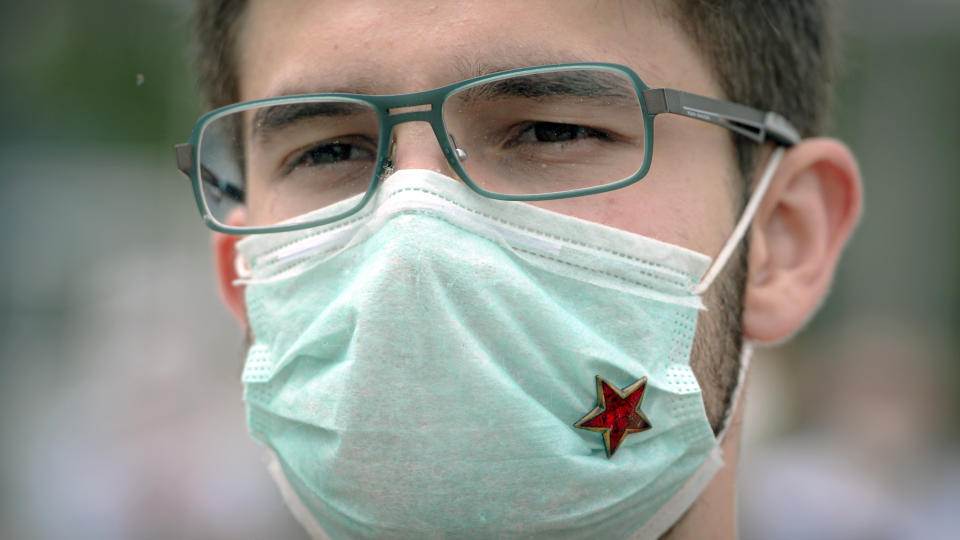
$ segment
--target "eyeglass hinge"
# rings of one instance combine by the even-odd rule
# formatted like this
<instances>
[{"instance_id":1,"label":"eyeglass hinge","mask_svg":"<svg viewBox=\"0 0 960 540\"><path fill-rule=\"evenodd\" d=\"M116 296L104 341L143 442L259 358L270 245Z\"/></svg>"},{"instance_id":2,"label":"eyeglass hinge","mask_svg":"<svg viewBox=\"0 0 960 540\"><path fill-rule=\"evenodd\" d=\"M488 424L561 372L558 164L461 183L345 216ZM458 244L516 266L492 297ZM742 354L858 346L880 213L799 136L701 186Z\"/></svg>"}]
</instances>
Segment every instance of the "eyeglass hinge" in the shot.
<instances>
[{"instance_id":1,"label":"eyeglass hinge","mask_svg":"<svg viewBox=\"0 0 960 540\"><path fill-rule=\"evenodd\" d=\"M175 145L175 148L177 167L180 171L189 176L191 170L193 166L194 157L194 149L191 143L184 143L182 144Z\"/></svg>"},{"instance_id":2,"label":"eyeglass hinge","mask_svg":"<svg viewBox=\"0 0 960 540\"><path fill-rule=\"evenodd\" d=\"M772 112L768 112L764 118L764 128L768 136L776 140L777 142L786 146L797 144L802 140L801 136L791 123L782 116Z\"/></svg>"},{"instance_id":3,"label":"eyeglass hinge","mask_svg":"<svg viewBox=\"0 0 960 540\"><path fill-rule=\"evenodd\" d=\"M643 92L643 96L647 111L648 114L655 115L663 113L668 111L665 89L661 88L656 88L654 89L649 89Z\"/></svg>"}]
</instances>

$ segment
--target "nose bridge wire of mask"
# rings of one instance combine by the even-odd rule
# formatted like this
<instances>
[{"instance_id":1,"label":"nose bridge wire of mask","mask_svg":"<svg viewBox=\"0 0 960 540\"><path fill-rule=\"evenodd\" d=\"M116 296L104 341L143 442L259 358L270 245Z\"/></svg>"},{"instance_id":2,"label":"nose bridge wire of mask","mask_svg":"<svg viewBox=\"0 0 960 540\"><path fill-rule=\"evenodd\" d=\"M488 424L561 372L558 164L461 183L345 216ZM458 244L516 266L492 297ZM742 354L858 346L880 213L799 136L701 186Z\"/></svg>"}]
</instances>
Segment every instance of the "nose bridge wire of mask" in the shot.
<instances>
[{"instance_id":1,"label":"nose bridge wire of mask","mask_svg":"<svg viewBox=\"0 0 960 540\"><path fill-rule=\"evenodd\" d=\"M385 221L399 214L413 211L420 213L446 216L454 225L481 230L486 238L491 239L509 251L517 248L556 256L564 250L563 244L548 237L529 236L519 232L510 226L495 220L484 220L475 213L441 197L431 196L424 198L419 190L409 191L401 190L402 193L393 193L375 209L369 208L366 212L377 215L369 222L359 221L343 228L298 240L276 250L266 259L268 266L288 264L322 252L330 257L362 241L366 236L362 234L363 230L375 230ZM299 271L291 269L291 273L281 272L269 278L255 278L242 255L238 253L235 262L237 277L233 285L244 285L269 282L285 278Z\"/></svg>"}]
</instances>

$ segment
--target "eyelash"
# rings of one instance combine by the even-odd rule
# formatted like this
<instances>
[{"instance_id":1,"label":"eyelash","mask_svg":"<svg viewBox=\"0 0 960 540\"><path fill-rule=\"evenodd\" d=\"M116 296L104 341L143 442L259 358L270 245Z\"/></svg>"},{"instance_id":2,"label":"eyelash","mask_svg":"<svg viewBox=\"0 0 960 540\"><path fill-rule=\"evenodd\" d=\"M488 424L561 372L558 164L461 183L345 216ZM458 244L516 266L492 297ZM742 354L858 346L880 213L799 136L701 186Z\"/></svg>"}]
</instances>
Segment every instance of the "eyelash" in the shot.
<instances>
[{"instance_id":1,"label":"eyelash","mask_svg":"<svg viewBox=\"0 0 960 540\"><path fill-rule=\"evenodd\" d=\"M513 131L516 135L511 138L507 146L511 146L519 144L524 144L553 143L557 144L570 143L586 139L596 139L602 141L609 141L613 140L610 134L601 130L581 125L561 122L537 121L531 121L516 127ZM568 134L571 130L568 128L573 128L573 137L568 139L556 140L541 140L538 135L542 135L542 132L538 134L538 128L563 128ZM523 140L530 134L530 139Z\"/></svg>"},{"instance_id":2,"label":"eyelash","mask_svg":"<svg viewBox=\"0 0 960 540\"><path fill-rule=\"evenodd\" d=\"M292 159L288 160L289 165L285 166L285 171L289 173L300 167L326 166L366 158L374 158L377 150L373 149L365 148L360 144L350 141L343 141L338 139L333 141L326 141L310 145L301 150L296 151L291 153ZM312 156L324 150L332 149L333 148L347 149L347 156L335 156L331 161L322 161L315 163L308 163ZM363 151L363 155L356 154Z\"/></svg>"}]
</instances>

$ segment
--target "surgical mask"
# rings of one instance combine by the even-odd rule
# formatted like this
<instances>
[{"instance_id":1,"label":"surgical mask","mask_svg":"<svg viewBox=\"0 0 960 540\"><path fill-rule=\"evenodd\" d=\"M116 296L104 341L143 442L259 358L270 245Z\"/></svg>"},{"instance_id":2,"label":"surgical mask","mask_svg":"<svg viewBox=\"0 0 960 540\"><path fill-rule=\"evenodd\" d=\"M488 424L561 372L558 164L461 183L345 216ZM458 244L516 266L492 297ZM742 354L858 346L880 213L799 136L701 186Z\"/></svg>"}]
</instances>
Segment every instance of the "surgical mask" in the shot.
<instances>
[{"instance_id":1,"label":"surgical mask","mask_svg":"<svg viewBox=\"0 0 960 540\"><path fill-rule=\"evenodd\" d=\"M294 514L315 538L519 537L528 538L655 538L669 528L693 503L723 463L689 359L704 290L723 265L695 251L531 206L482 198L455 180L430 171L405 170L393 173L359 215L322 227L288 233L250 237L238 243L238 260L253 337L242 377L250 434L270 450L270 468ZM635 411L649 427L623 436L613 453L602 433L573 425L602 410L604 389L597 376L619 391L646 378ZM781 154L772 161L745 213L752 214ZM750 218L746 214L719 258L728 258ZM327 207L304 218L339 210Z\"/></svg>"}]
</instances>

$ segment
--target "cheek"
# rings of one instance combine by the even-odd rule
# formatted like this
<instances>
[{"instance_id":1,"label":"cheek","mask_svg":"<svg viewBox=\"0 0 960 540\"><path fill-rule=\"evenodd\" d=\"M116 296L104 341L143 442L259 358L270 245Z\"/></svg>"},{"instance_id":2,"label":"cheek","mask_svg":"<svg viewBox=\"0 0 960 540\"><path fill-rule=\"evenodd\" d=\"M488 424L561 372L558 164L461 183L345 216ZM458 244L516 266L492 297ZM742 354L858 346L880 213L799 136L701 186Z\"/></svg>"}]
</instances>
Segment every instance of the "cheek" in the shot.
<instances>
[{"instance_id":1,"label":"cheek","mask_svg":"<svg viewBox=\"0 0 960 540\"><path fill-rule=\"evenodd\" d=\"M680 175L667 178L649 175L636 184L616 191L585 197L531 203L542 208L677 245L714 257L732 228L734 221L729 180L716 174L712 177L696 178Z\"/></svg>"},{"instance_id":2,"label":"cheek","mask_svg":"<svg viewBox=\"0 0 960 540\"><path fill-rule=\"evenodd\" d=\"M742 201L735 201L735 182L740 182L730 138L726 130L683 118L666 118L657 119L656 138L650 171L640 181L623 189L587 197L535 203L544 208L680 246L715 257L733 229Z\"/></svg>"},{"instance_id":3,"label":"cheek","mask_svg":"<svg viewBox=\"0 0 960 540\"><path fill-rule=\"evenodd\" d=\"M656 207L651 210L665 220L658 229L665 239L713 257L718 253L733 228L741 202L736 200L740 192L735 186L741 181L736 166L735 154L729 132L720 127L675 116L657 117L654 151L650 172L641 182L645 191L635 190L636 198L649 197L655 200Z\"/></svg>"}]
</instances>

